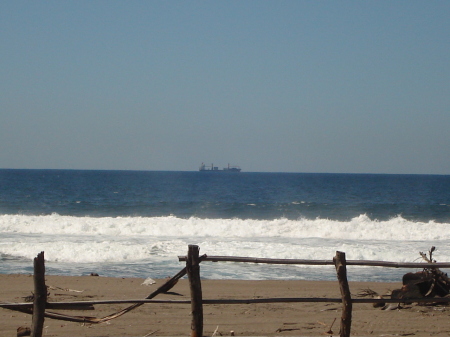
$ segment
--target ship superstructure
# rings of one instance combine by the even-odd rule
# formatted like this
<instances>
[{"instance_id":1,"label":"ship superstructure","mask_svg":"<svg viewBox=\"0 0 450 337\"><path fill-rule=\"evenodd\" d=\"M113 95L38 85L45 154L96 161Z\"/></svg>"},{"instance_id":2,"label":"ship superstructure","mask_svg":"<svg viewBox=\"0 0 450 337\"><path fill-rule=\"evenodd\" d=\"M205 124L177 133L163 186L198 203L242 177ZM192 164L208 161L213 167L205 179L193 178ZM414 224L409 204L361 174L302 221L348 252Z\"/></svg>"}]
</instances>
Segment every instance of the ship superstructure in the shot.
<instances>
[{"instance_id":1,"label":"ship superstructure","mask_svg":"<svg viewBox=\"0 0 450 337\"><path fill-rule=\"evenodd\" d=\"M204 171L223 172L240 172L241 170L242 169L238 166L233 166L229 164L227 164L229 165L221 170L219 170L219 168L212 163L210 166L203 163L202 163L199 169L199 171L206 172Z\"/></svg>"}]
</instances>

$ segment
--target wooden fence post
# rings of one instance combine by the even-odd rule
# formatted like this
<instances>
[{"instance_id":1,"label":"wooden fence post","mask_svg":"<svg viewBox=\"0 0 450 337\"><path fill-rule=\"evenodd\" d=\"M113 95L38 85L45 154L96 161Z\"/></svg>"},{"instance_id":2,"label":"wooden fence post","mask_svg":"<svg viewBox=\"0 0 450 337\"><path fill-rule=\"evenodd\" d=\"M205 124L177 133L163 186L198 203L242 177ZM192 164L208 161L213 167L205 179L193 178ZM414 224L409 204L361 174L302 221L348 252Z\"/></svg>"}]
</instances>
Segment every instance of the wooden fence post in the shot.
<instances>
[{"instance_id":1,"label":"wooden fence post","mask_svg":"<svg viewBox=\"0 0 450 337\"><path fill-rule=\"evenodd\" d=\"M188 254L186 262L186 267L189 281L190 285L191 303L192 318L191 329L191 337L202 337L203 333L203 317L202 294L201 284L200 277L200 267L199 250L200 248L196 245L188 245Z\"/></svg>"},{"instance_id":2,"label":"wooden fence post","mask_svg":"<svg viewBox=\"0 0 450 337\"><path fill-rule=\"evenodd\" d=\"M342 298L342 305L343 303L340 329L340 337L350 337L352 314L352 300L347 278L346 262L345 253L337 251L334 260L337 276L339 283L340 290Z\"/></svg>"},{"instance_id":3,"label":"wooden fence post","mask_svg":"<svg viewBox=\"0 0 450 337\"><path fill-rule=\"evenodd\" d=\"M47 288L45 284L45 273L44 252L40 252L34 260L34 297L33 310L31 330L31 337L42 337L43 333L43 329L45 316L45 310L47 299Z\"/></svg>"}]
</instances>

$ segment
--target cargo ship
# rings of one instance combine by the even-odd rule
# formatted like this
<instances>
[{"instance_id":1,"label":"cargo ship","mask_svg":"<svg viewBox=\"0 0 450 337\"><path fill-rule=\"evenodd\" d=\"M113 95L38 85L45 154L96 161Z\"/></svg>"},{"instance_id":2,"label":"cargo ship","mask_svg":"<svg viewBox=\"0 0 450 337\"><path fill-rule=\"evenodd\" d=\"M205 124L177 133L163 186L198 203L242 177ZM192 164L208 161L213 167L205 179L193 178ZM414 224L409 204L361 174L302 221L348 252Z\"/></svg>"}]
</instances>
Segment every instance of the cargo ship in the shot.
<instances>
[{"instance_id":1,"label":"cargo ship","mask_svg":"<svg viewBox=\"0 0 450 337\"><path fill-rule=\"evenodd\" d=\"M242 169L238 166L230 166L230 164L226 167L221 170L219 170L219 168L213 164L212 164L209 166L208 166L203 163L202 163L199 169L199 171L204 172L204 171L225 172L240 172L241 170Z\"/></svg>"}]
</instances>

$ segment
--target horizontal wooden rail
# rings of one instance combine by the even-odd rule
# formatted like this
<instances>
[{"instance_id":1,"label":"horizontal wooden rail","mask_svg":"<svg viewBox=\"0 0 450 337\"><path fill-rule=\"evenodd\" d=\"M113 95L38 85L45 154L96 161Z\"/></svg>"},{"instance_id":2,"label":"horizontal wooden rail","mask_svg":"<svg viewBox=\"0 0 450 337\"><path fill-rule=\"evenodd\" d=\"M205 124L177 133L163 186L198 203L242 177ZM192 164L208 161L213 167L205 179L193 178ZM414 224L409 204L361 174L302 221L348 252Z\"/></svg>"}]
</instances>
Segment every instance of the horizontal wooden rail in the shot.
<instances>
[{"instance_id":1,"label":"horizontal wooden rail","mask_svg":"<svg viewBox=\"0 0 450 337\"><path fill-rule=\"evenodd\" d=\"M253 263L276 264L315 265L334 265L334 260L316 260L294 259L283 259L261 258L249 257L227 256L207 256L201 261L220 262L240 262ZM397 268L450 268L450 262L438 263L423 263L391 262L371 260L346 260L347 266L351 265L358 266L373 266ZM177 256L180 262L186 261L186 256Z\"/></svg>"},{"instance_id":2,"label":"horizontal wooden rail","mask_svg":"<svg viewBox=\"0 0 450 337\"><path fill-rule=\"evenodd\" d=\"M347 260L347 265L362 266L377 266L381 267L402 268L450 268L450 262L438 263L418 263L396 262L377 261L373 260Z\"/></svg>"},{"instance_id":3,"label":"horizontal wooden rail","mask_svg":"<svg viewBox=\"0 0 450 337\"><path fill-rule=\"evenodd\" d=\"M190 304L192 300L167 300L145 299L131 299L127 300L108 300L61 302L49 302L45 305L47 309L55 309L75 307L79 307L95 305L114 304L128 304L132 303L151 304ZM269 298L247 299L203 299L202 304L241 304L264 303L311 303L318 302L339 303L343 302L341 298L311 298ZM450 298L446 297L442 298L435 297L437 298L421 298L399 299L381 299L367 298L351 299L352 303L356 303L360 304L367 303L401 303L405 302L424 303L430 302L433 303L446 303L450 302ZM0 303L0 307L8 309L21 308L32 308L34 303Z\"/></svg>"},{"instance_id":4,"label":"horizontal wooden rail","mask_svg":"<svg viewBox=\"0 0 450 337\"><path fill-rule=\"evenodd\" d=\"M220 262L241 262L254 263L277 264L293 264L316 265L334 265L333 260L314 260L292 259L281 259L261 258L249 257L227 256L207 256L201 261ZM177 256L180 262L186 261L186 256Z\"/></svg>"}]
</instances>

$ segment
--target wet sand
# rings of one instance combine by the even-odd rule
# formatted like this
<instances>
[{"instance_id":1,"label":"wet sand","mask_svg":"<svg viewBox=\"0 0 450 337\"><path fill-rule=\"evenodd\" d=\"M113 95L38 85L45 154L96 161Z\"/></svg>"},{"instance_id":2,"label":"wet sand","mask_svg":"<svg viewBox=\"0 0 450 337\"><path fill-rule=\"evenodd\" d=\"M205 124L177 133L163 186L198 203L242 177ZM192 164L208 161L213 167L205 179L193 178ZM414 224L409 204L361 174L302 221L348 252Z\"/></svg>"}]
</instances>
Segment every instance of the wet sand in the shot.
<instances>
[{"instance_id":1,"label":"wet sand","mask_svg":"<svg viewBox=\"0 0 450 337\"><path fill-rule=\"evenodd\" d=\"M338 303L276 303L272 304L238 304L204 305L204 336L229 336L232 330L236 336L315 336L339 335L339 329L342 305ZM190 336L191 318L190 304L145 304L120 317L102 324L87 324L63 321L46 318L44 326L44 336L119 336L123 337L146 336ZM370 304L353 304L352 336L448 336L450 332L450 307L444 306L405 305L399 310L382 310L374 307ZM155 285L142 285L144 279L132 278L110 278L99 276L68 277L64 276L46 276L46 283L50 291L49 301L67 301L143 299L163 284L166 280L157 280ZM202 280L203 299L240 299L278 297L300 297L341 298L337 281L251 281L229 280ZM0 302L24 302L24 297L31 295L33 288L33 277L29 275L0 275ZM31 315L0 308L0 336L16 336L16 331L19 326L31 327ZM50 310L70 315L103 317L129 306L129 304L95 305L95 310L82 311ZM369 288L380 293L401 287L401 283L351 282L349 287L354 298L360 290ZM184 277L169 293L159 295L154 299L190 300L188 280ZM337 320L331 328L332 333L328 333L333 320Z\"/></svg>"}]
</instances>

